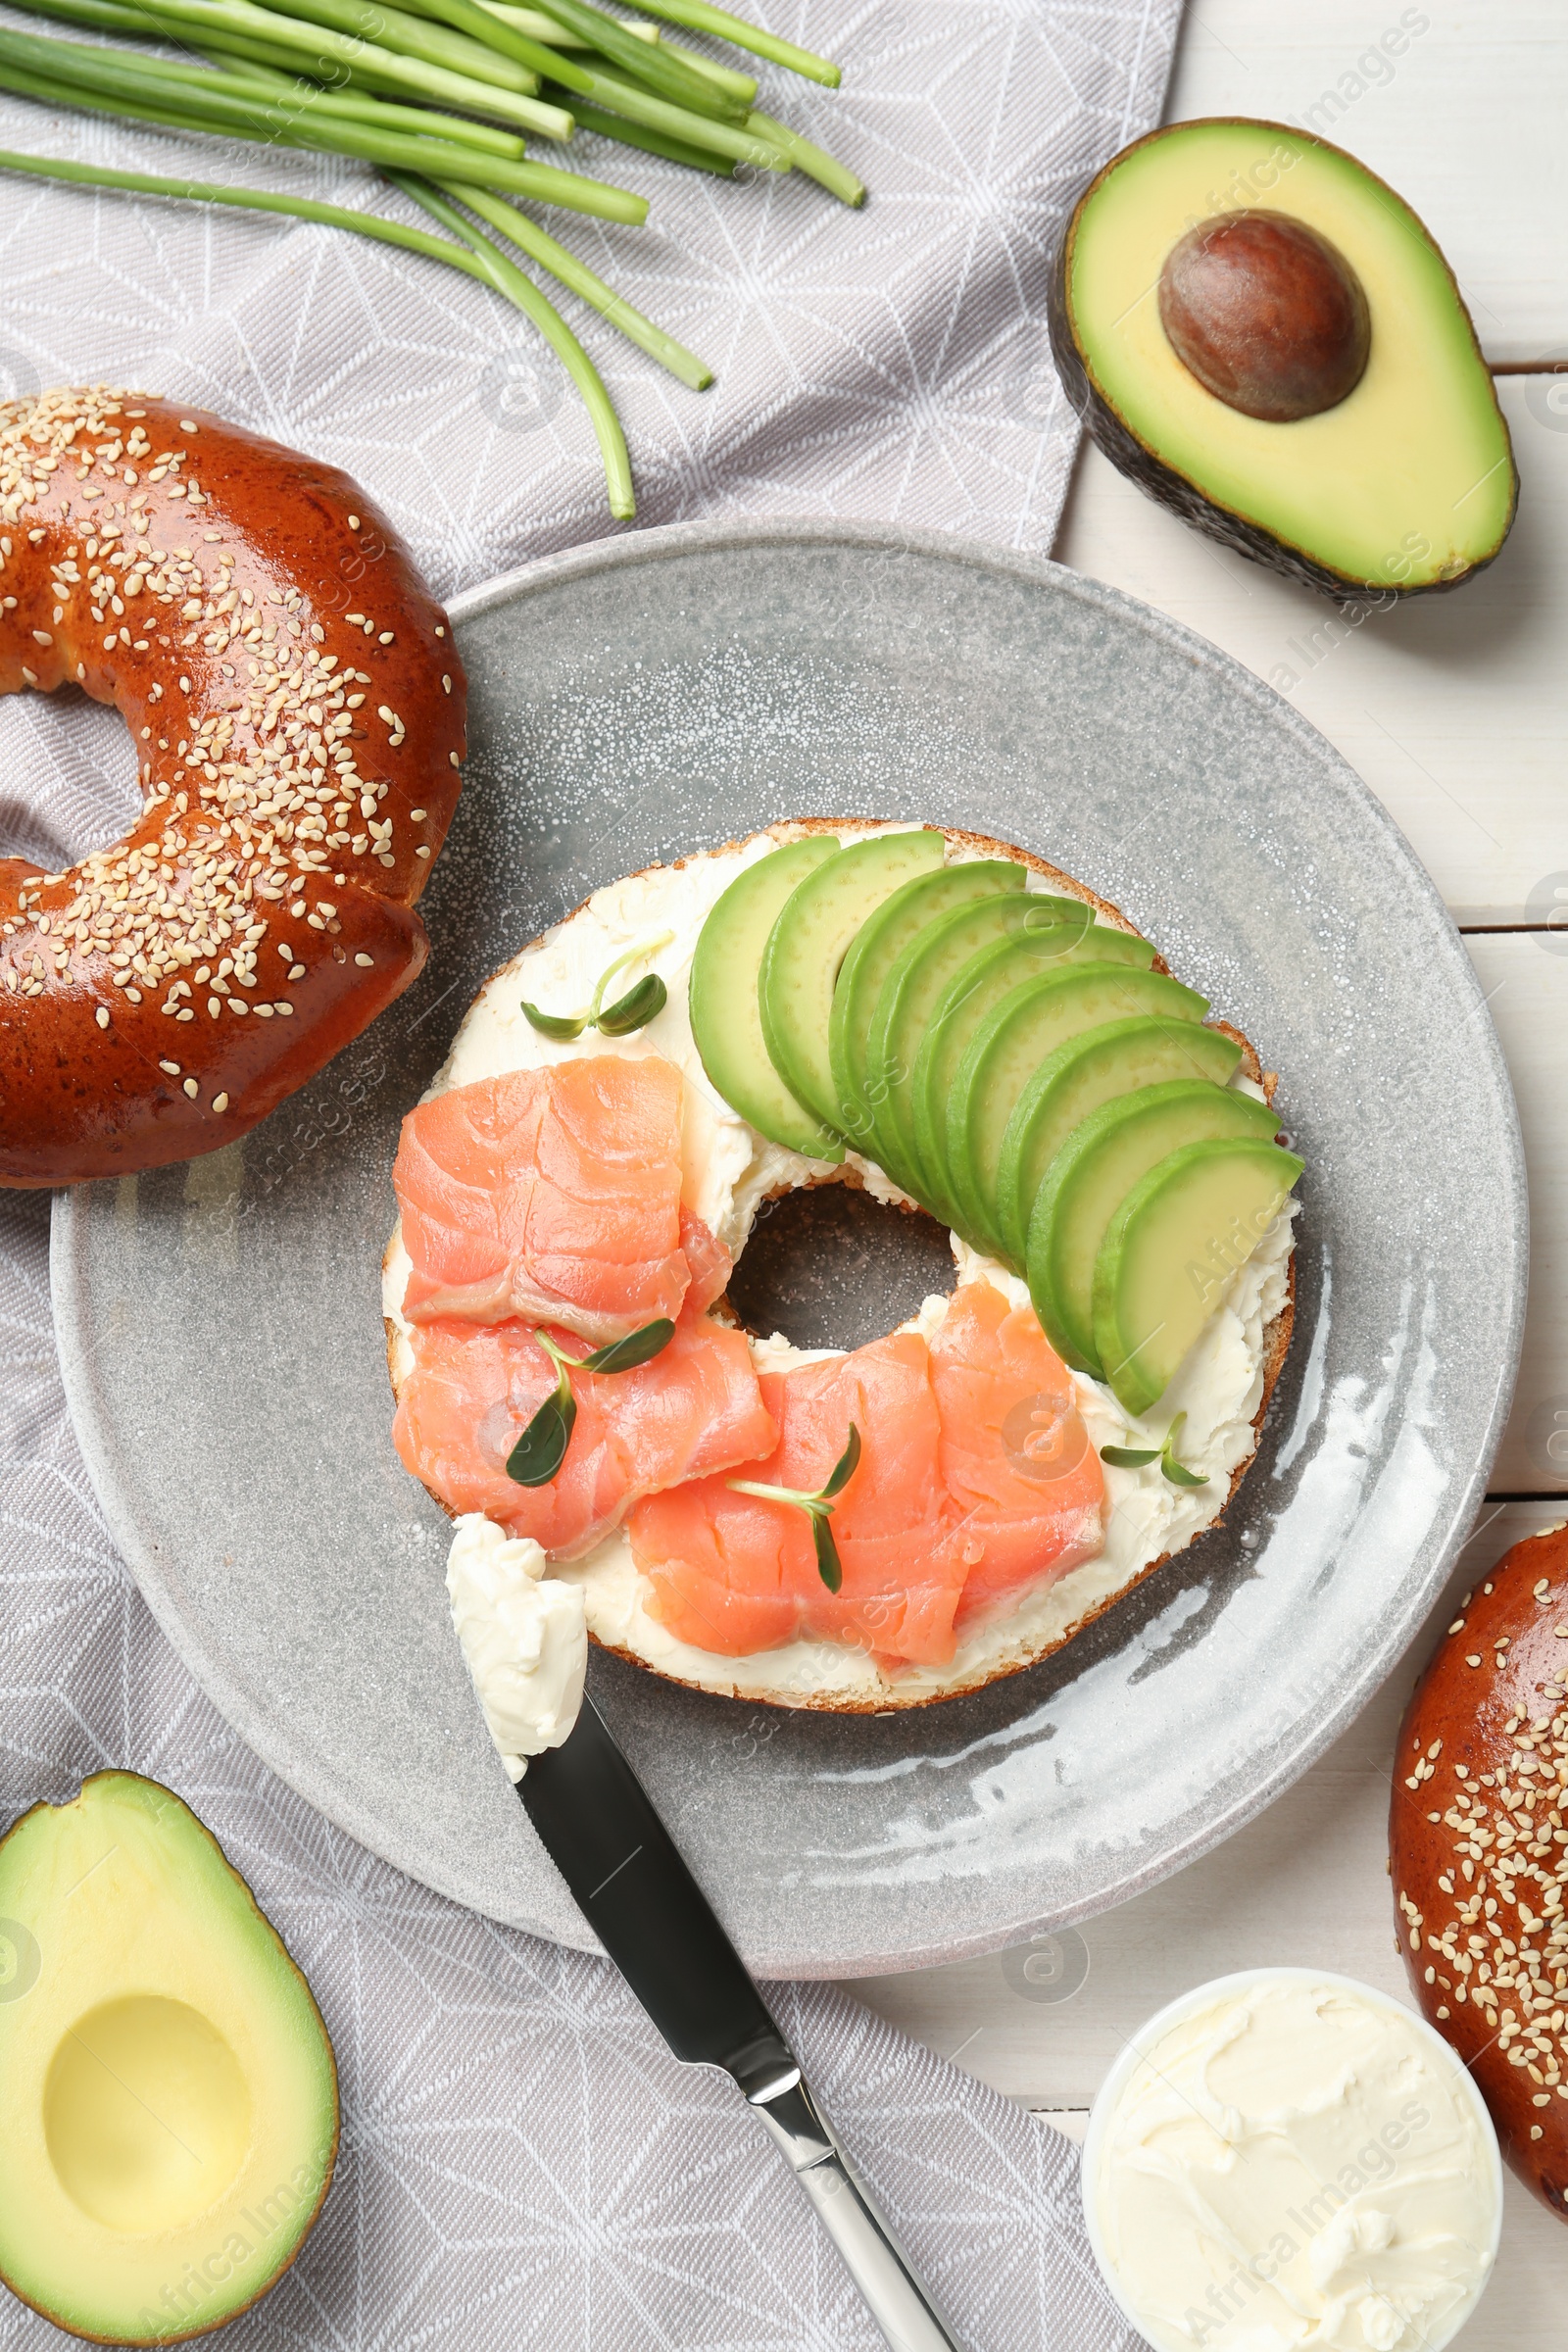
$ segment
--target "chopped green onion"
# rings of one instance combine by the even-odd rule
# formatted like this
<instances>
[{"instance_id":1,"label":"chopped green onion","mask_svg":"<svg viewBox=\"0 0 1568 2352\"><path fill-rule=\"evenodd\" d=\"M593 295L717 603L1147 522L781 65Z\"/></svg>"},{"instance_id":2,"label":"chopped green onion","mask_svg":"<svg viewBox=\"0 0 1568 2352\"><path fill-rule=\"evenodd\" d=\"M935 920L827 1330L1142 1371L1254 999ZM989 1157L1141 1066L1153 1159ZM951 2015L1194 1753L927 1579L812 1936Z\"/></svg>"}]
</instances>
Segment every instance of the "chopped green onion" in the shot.
<instances>
[{"instance_id":1,"label":"chopped green onion","mask_svg":"<svg viewBox=\"0 0 1568 2352\"><path fill-rule=\"evenodd\" d=\"M494 248L466 219L426 184L398 171L387 175L441 224L466 241L484 262L492 283L530 317L566 368L582 398L601 450L611 513L619 519L630 519L636 512L628 454L622 430L605 386L586 351L546 298L526 276Z\"/></svg>"},{"instance_id":2,"label":"chopped green onion","mask_svg":"<svg viewBox=\"0 0 1568 2352\"><path fill-rule=\"evenodd\" d=\"M570 110L579 128L610 138L624 146L657 155L690 168L720 176L734 176L734 160L709 150L698 149L656 130L631 122L627 118L607 112L564 90L560 95L570 100Z\"/></svg>"},{"instance_id":3,"label":"chopped green onion","mask_svg":"<svg viewBox=\"0 0 1568 2352\"><path fill-rule=\"evenodd\" d=\"M775 144L788 162L849 206L857 208L864 202L865 186L853 172L802 135L768 116L754 110L747 118L747 129L760 133Z\"/></svg>"},{"instance_id":4,"label":"chopped green onion","mask_svg":"<svg viewBox=\"0 0 1568 2352\"><path fill-rule=\"evenodd\" d=\"M286 216L343 229L442 261L486 284L515 304L538 326L564 361L583 394L605 460L612 512L622 518L634 514L634 501L624 440L599 377L569 330L530 281L471 228L462 222L465 245L457 245L400 222L309 199L49 159L0 149L0 170L70 184L88 185Z\"/></svg>"},{"instance_id":5,"label":"chopped green onion","mask_svg":"<svg viewBox=\"0 0 1568 2352\"><path fill-rule=\"evenodd\" d=\"M193 97L188 85L169 85L167 98L157 98L138 81L122 80L117 96L102 68L79 69L74 61L60 68L70 80L30 73L12 62L8 48L15 37L0 31L0 85L51 104L153 122L187 130L230 133L262 142L349 155L436 179L475 180L565 209L639 226L647 218L647 200L612 185L545 166L485 155L461 142L381 133L343 122L310 123L299 118L284 128L268 120L254 102L223 100L220 78L213 74L214 92ZM87 59L122 54L95 49L78 51ZM77 44L46 43L39 46L75 50Z\"/></svg>"},{"instance_id":6,"label":"chopped green onion","mask_svg":"<svg viewBox=\"0 0 1568 2352\"><path fill-rule=\"evenodd\" d=\"M782 39L704 0L641 0L649 14L684 27L717 37L830 88L839 88L843 76L838 65Z\"/></svg>"},{"instance_id":7,"label":"chopped green onion","mask_svg":"<svg viewBox=\"0 0 1568 2352\"><path fill-rule=\"evenodd\" d=\"M720 122L644 92L620 74L598 70L587 76L592 86L584 94L627 118L697 148L705 148L759 169L789 171L790 160L770 137L756 135L743 126Z\"/></svg>"},{"instance_id":8,"label":"chopped green onion","mask_svg":"<svg viewBox=\"0 0 1568 2352\"><path fill-rule=\"evenodd\" d=\"M551 0L543 11L670 103L698 113L739 121L745 108L683 63L662 44L650 45L627 33L622 23L581 0ZM475 0L438 0L444 14L461 10L482 20L485 14Z\"/></svg>"},{"instance_id":9,"label":"chopped green onion","mask_svg":"<svg viewBox=\"0 0 1568 2352\"><path fill-rule=\"evenodd\" d=\"M646 353L693 390L704 390L713 381L712 368L621 298L609 284L516 208L479 188L444 182L444 193L461 201L596 310Z\"/></svg>"},{"instance_id":10,"label":"chopped green onion","mask_svg":"<svg viewBox=\"0 0 1568 2352\"><path fill-rule=\"evenodd\" d=\"M402 105L341 86L325 88L285 68L274 68L255 54L262 45L250 43L220 44L209 40L205 52L221 72L265 83L281 95L294 93L337 119L363 122L366 126L441 136L471 146L481 152L521 161L527 151L521 136L470 119Z\"/></svg>"},{"instance_id":11,"label":"chopped green onion","mask_svg":"<svg viewBox=\"0 0 1568 2352\"><path fill-rule=\"evenodd\" d=\"M757 95L758 85L755 77L741 73L673 42L662 41L668 53L679 58L703 77L734 97L741 104L750 108ZM655 38L662 38L655 27Z\"/></svg>"}]
</instances>

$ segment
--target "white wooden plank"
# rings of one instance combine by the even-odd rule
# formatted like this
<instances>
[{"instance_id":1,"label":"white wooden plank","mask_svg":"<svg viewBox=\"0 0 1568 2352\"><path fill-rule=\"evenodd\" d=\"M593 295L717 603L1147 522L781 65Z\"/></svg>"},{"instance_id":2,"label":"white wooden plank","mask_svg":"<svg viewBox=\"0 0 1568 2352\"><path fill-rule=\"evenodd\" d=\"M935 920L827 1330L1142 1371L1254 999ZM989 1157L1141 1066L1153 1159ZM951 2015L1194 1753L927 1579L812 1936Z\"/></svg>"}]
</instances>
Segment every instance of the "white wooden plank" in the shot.
<instances>
[{"instance_id":1,"label":"white wooden plank","mask_svg":"<svg viewBox=\"0 0 1568 2352\"><path fill-rule=\"evenodd\" d=\"M1518 521L1501 555L1489 570L1457 591L1348 618L1322 599L1203 539L1148 499L1090 446L1083 452L1056 550L1057 559L1149 602L1219 645L1276 687L1339 748L1396 817L1461 923L1539 921L1558 874L1568 881L1568 794L1563 785L1563 747L1568 725L1568 414L1555 420L1541 400L1549 379L1509 379L1499 386L1515 443L1523 487Z\"/></svg>"},{"instance_id":2,"label":"white wooden plank","mask_svg":"<svg viewBox=\"0 0 1568 2352\"><path fill-rule=\"evenodd\" d=\"M1366 0L1314 0L1310 8L1281 6L1281 0L1203 0L1187 11L1166 119L1233 113L1292 122L1345 146L1390 182L1420 214L1444 247L1470 303L1484 347L1494 360L1534 359L1568 348L1568 247L1562 237L1564 157L1553 128L1568 113L1568 48L1560 0L1509 0L1507 7L1442 4L1366 6Z\"/></svg>"},{"instance_id":3,"label":"white wooden plank","mask_svg":"<svg viewBox=\"0 0 1568 2352\"><path fill-rule=\"evenodd\" d=\"M1068 2110L1059 2120L1077 2135L1069 2114L1086 2106L1123 2042L1163 2003L1203 1979L1253 1965L1297 1963L1338 1969L1406 1998L1386 1864L1386 1825L1395 1729L1415 1676L1458 1593L1518 1539L1553 1521L1549 1506L1492 1505L1412 1656L1329 1754L1270 1810L1186 1873L1077 1931L1090 1961L1087 1979L1070 1998L1055 2001L1021 1974L1018 1955L1003 1955L910 1976L861 1981L846 1989L999 2088L1036 2108ZM1501 2259L1490 2293L1459 2340L1465 2352L1560 2352L1568 2242L1562 2224L1510 2183Z\"/></svg>"},{"instance_id":4,"label":"white wooden plank","mask_svg":"<svg viewBox=\"0 0 1568 2352\"><path fill-rule=\"evenodd\" d=\"M1568 934L1471 935L1467 942L1507 1059L1520 1110L1531 1200L1531 1279L1523 1356L1513 1407L1491 1484L1497 1493L1568 1492L1568 1102L1563 1085L1565 1042L1568 1038Z\"/></svg>"}]
</instances>

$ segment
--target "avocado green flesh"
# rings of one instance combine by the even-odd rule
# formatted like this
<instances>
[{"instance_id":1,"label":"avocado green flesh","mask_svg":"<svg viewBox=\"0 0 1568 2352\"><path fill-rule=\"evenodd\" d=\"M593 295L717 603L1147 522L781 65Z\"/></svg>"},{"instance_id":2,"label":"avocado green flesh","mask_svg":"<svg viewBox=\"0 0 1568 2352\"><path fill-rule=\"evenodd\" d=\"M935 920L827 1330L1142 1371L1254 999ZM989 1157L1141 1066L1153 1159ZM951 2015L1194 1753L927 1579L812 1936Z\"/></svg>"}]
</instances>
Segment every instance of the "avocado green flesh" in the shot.
<instances>
[{"instance_id":1,"label":"avocado green flesh","mask_svg":"<svg viewBox=\"0 0 1568 2352\"><path fill-rule=\"evenodd\" d=\"M1246 1095L1200 1078L1162 1082L1106 1102L1078 1126L1050 1164L1035 1202L1027 1239L1027 1269L1032 1300L1048 1337L1070 1365L1104 1378L1097 1347L1094 1304L1096 1271L1105 1235L1123 1200L1152 1169L1186 1145L1227 1139L1271 1141L1277 1123L1270 1107Z\"/></svg>"},{"instance_id":2,"label":"avocado green flesh","mask_svg":"<svg viewBox=\"0 0 1568 2352\"><path fill-rule=\"evenodd\" d=\"M1211 120L1176 125L1136 144L1110 166L1081 203L1070 235L1064 292L1069 329L1094 392L1138 444L1203 500L1343 580L1402 593L1458 579L1495 554L1511 522L1517 486L1507 431L1467 313L1442 255L1415 215L1375 176L1338 148L1276 124ZM1163 333L1155 291L1167 254L1195 221L1249 205L1282 213L1317 230L1345 256L1364 286L1371 318L1370 359L1360 381L1337 406L1289 423L1252 418L1213 396L1184 366Z\"/></svg>"},{"instance_id":3,"label":"avocado green flesh","mask_svg":"<svg viewBox=\"0 0 1568 2352\"><path fill-rule=\"evenodd\" d=\"M1044 1060L1025 1085L1010 1114L998 1156L995 1183L995 1216L1004 1261L1021 1272L1026 1254L1030 1213L1049 1165L1079 1124L1105 1102L1150 1086L1186 1078L1227 1085L1241 1056L1241 1045L1219 1030L1152 1017L1117 1020L1068 1041Z\"/></svg>"},{"instance_id":4,"label":"avocado green flesh","mask_svg":"<svg viewBox=\"0 0 1568 2352\"><path fill-rule=\"evenodd\" d=\"M1028 980L1013 989L972 1032L948 1089L943 1165L957 1208L991 1255L1003 1252L997 1208L997 1178L1004 1139L1012 1111L1035 1070L1071 1038L1115 1020L1144 1015L1178 1026L1200 1024L1208 1009L1207 1000L1169 977L1130 967L1084 965L1078 972Z\"/></svg>"},{"instance_id":5,"label":"avocado green flesh","mask_svg":"<svg viewBox=\"0 0 1568 2352\"><path fill-rule=\"evenodd\" d=\"M914 875L942 867L946 845L942 832L930 828L878 835L853 843L806 877L780 909L762 955L760 983L760 1021L768 1054L783 1082L826 1128L838 1125L829 1042L833 996L841 965L861 925L890 895Z\"/></svg>"},{"instance_id":6,"label":"avocado green flesh","mask_svg":"<svg viewBox=\"0 0 1568 2352\"><path fill-rule=\"evenodd\" d=\"M1042 1015L1043 1054L1076 1028L1152 1007L1152 1000L1137 987L1152 954L1145 943L1092 926L1087 931L1030 934L1000 942L971 958L951 981L916 1054L910 1088L916 1163L935 1200L959 1224L957 1178L950 1162L948 1110L966 1052L991 1015L1021 986L1049 989L1079 966L1096 972L1096 988L1080 1001L1096 1007L1091 1015L1051 1033L1051 1015Z\"/></svg>"},{"instance_id":7,"label":"avocado green flesh","mask_svg":"<svg viewBox=\"0 0 1568 2352\"><path fill-rule=\"evenodd\" d=\"M1156 1402L1216 1307L1234 1274L1250 1257L1276 1219L1304 1163L1268 1141L1193 1142L1156 1164L1123 1200L1105 1234L1093 1277L1095 1345L1112 1393L1130 1415L1145 1413Z\"/></svg>"},{"instance_id":8,"label":"avocado green flesh","mask_svg":"<svg viewBox=\"0 0 1568 2352\"><path fill-rule=\"evenodd\" d=\"M1093 910L1083 902L1043 894L1011 895L956 907L925 926L895 959L883 984L865 1045L865 1102L870 1121L870 1157L908 1192L916 1189L914 1130L909 1092L914 1059L937 1006L954 975L986 945L1020 934L1057 938L1064 924L1082 933L1093 925Z\"/></svg>"},{"instance_id":9,"label":"avocado green flesh","mask_svg":"<svg viewBox=\"0 0 1568 2352\"><path fill-rule=\"evenodd\" d=\"M899 888L866 919L851 944L835 985L830 1022L829 1052L837 1123L847 1137L869 1146L872 1123L865 1098L865 1056L868 1033L884 981L897 958L927 924L956 907L975 902L1024 892L1027 868L1013 860L975 860L918 875Z\"/></svg>"},{"instance_id":10,"label":"avocado green flesh","mask_svg":"<svg viewBox=\"0 0 1568 2352\"><path fill-rule=\"evenodd\" d=\"M222 2326L266 2292L292 2261L315 2220L336 2157L339 2107L331 2045L306 1982L211 1834L169 1789L128 1773L93 1776L71 1804L34 1806L0 1842L0 1954L11 1954L9 1996L0 2001L0 2067L8 2124L0 2139L0 2277L63 2329L116 2343L150 2344Z\"/></svg>"},{"instance_id":11,"label":"avocado green flesh","mask_svg":"<svg viewBox=\"0 0 1568 2352\"><path fill-rule=\"evenodd\" d=\"M779 913L799 884L840 853L836 837L815 834L783 844L745 868L717 900L704 923L693 958L689 987L689 1011L693 1036L707 1075L720 1096L770 1142L808 1157L835 1162L843 1159L842 1140L820 1124L777 1073L764 1040L760 1000L760 975L763 954Z\"/></svg>"}]
</instances>

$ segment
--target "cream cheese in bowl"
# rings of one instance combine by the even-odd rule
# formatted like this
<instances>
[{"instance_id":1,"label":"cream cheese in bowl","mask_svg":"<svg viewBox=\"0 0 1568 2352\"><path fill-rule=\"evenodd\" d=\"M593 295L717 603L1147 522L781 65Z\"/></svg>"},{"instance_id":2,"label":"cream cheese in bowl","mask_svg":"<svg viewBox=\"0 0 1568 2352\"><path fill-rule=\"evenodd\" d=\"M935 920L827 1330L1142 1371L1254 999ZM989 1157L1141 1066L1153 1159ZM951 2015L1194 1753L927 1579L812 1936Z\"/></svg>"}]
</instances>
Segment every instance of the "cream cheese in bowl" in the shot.
<instances>
[{"instance_id":1,"label":"cream cheese in bowl","mask_svg":"<svg viewBox=\"0 0 1568 2352\"><path fill-rule=\"evenodd\" d=\"M1441 2352L1470 2314L1492 2271L1500 2227L1502 2180L1494 2132L1473 2081L1446 2042L1418 2016L1372 1988L1328 1972L1277 1968L1251 1971L1205 1984L1160 2013L1129 2044L1097 2098L1084 2147L1083 2180L1088 2235L1106 2282L1126 2316L1158 2352Z\"/></svg>"}]
</instances>

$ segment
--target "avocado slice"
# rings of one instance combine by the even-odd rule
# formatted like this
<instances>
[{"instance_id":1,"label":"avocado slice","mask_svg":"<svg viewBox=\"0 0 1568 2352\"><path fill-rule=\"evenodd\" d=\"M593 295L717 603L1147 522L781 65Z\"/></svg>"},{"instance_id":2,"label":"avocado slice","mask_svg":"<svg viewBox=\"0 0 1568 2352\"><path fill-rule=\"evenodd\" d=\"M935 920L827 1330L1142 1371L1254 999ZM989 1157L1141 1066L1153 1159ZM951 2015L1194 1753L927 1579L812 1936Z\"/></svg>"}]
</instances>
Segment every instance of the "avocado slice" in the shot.
<instances>
[{"instance_id":1,"label":"avocado slice","mask_svg":"<svg viewBox=\"0 0 1568 2352\"><path fill-rule=\"evenodd\" d=\"M841 845L833 835L814 834L783 844L742 870L713 905L699 936L689 979L689 1014L694 1040L708 1077L719 1095L767 1140L808 1157L836 1162L843 1159L843 1142L814 1118L779 1075L763 1038L759 988L761 959L776 918L800 882L838 855Z\"/></svg>"},{"instance_id":2,"label":"avocado slice","mask_svg":"<svg viewBox=\"0 0 1568 2352\"><path fill-rule=\"evenodd\" d=\"M1270 122L1222 119L1181 122L1151 133L1115 156L1079 196L1056 254L1048 305L1053 350L1064 390L1107 459L1150 494L1209 536L1348 605L1456 586L1495 558L1512 523L1518 489L1509 437L1468 313L1444 256L1414 212L1361 163L1318 137Z\"/></svg>"},{"instance_id":3,"label":"avocado slice","mask_svg":"<svg viewBox=\"0 0 1568 2352\"><path fill-rule=\"evenodd\" d=\"M1042 959L1123 957L1145 965L1152 961L1153 948L1135 934L1097 924L1088 903L1055 895L1031 893L956 908L923 928L896 959L883 985L865 1046L866 1098L872 1113L872 1158L908 1191L917 1193L920 1180L911 1083L919 1049L955 977L986 948L1022 938L1028 954L1019 973L1041 969Z\"/></svg>"},{"instance_id":4,"label":"avocado slice","mask_svg":"<svg viewBox=\"0 0 1568 2352\"><path fill-rule=\"evenodd\" d=\"M1004 1261L1020 1272L1025 1262L1030 1212L1048 1166L1079 1124L1102 1103L1144 1088L1180 1079L1202 1079L1225 1087L1241 1058L1241 1044L1221 1030L1151 1017L1117 1020L1069 1040L1044 1060L1028 1080L1009 1117L996 1165L995 1216Z\"/></svg>"},{"instance_id":5,"label":"avocado slice","mask_svg":"<svg viewBox=\"0 0 1568 2352\"><path fill-rule=\"evenodd\" d=\"M933 1037L933 1149L965 1237L994 1256L1003 1249L996 1211L997 1173L1004 1132L1021 1092L1042 1061L1076 1035L1121 1018L1148 1015L1177 1027L1201 1022L1208 1001L1168 976L1105 961L1034 976L1011 988L977 1021L973 1009L985 997L982 987Z\"/></svg>"},{"instance_id":6,"label":"avocado slice","mask_svg":"<svg viewBox=\"0 0 1568 2352\"><path fill-rule=\"evenodd\" d=\"M862 924L846 955L834 990L829 1036L829 1057L839 1125L845 1134L869 1146L873 1123L865 1095L865 1055L868 1031L883 984L898 956L926 925L953 908L980 900L1024 892L1028 869L1015 860L976 859L918 875L899 887Z\"/></svg>"},{"instance_id":7,"label":"avocado slice","mask_svg":"<svg viewBox=\"0 0 1568 2352\"><path fill-rule=\"evenodd\" d=\"M1168 1080L1108 1101L1084 1119L1051 1161L1037 1195L1027 1234L1027 1266L1032 1301L1051 1343L1072 1367L1104 1378L1095 1337L1095 1272L1106 1232L1125 1199L1151 1169L1187 1145L1231 1139L1271 1141L1279 1124L1271 1108L1254 1098L1203 1079Z\"/></svg>"},{"instance_id":8,"label":"avocado slice","mask_svg":"<svg viewBox=\"0 0 1568 2352\"><path fill-rule=\"evenodd\" d=\"M1050 988L1079 965L1094 969L1098 991L1083 1002L1096 1007L1086 1020L1072 1019L1041 1046L1037 1059L1078 1027L1101 1023L1118 1014L1164 1008L1176 1000L1151 999L1116 983L1150 977L1143 943L1092 926L1017 936L982 951L958 970L939 1002L915 1056L909 1091L917 1162L937 1203L957 1222L957 1180L950 1163L948 1110L965 1053L992 1013L1021 988Z\"/></svg>"},{"instance_id":9,"label":"avocado slice","mask_svg":"<svg viewBox=\"0 0 1568 2352\"><path fill-rule=\"evenodd\" d=\"M69 2332L119 2344L163 2343L221 2327L254 2304L294 2261L319 2211L334 2166L340 2117L332 2047L307 1983L211 1833L169 1788L115 1770L89 1777L72 1803L34 1805L0 1841L0 1933L15 1961L0 2008L0 2071L8 2128L0 2137L0 2275L16 2294Z\"/></svg>"},{"instance_id":10,"label":"avocado slice","mask_svg":"<svg viewBox=\"0 0 1568 2352\"><path fill-rule=\"evenodd\" d=\"M805 878L780 910L763 952L759 992L763 1036L777 1074L824 1126L836 1128L838 1111L830 1060L829 1034L833 996L841 965L860 926L906 880L943 866L946 837L935 828L880 834L855 842Z\"/></svg>"},{"instance_id":11,"label":"avocado slice","mask_svg":"<svg viewBox=\"0 0 1568 2352\"><path fill-rule=\"evenodd\" d=\"M1096 1348L1111 1390L1129 1415L1142 1414L1157 1401L1222 1298L1232 1276L1249 1259L1273 1224L1305 1163L1269 1141L1233 1139L1191 1142L1153 1166L1119 1204L1101 1247L1094 1275L1094 1332Z\"/></svg>"},{"instance_id":12,"label":"avocado slice","mask_svg":"<svg viewBox=\"0 0 1568 2352\"><path fill-rule=\"evenodd\" d=\"M1082 932L1093 922L1093 910L1083 903L1052 895L1027 893L957 906L924 926L896 957L884 981L870 1022L863 1051L865 1101L870 1116L870 1157L908 1191L914 1189L913 1127L908 1092L914 1057L934 1008L955 973L987 943L1024 931L1054 930L1068 922Z\"/></svg>"}]
</instances>

